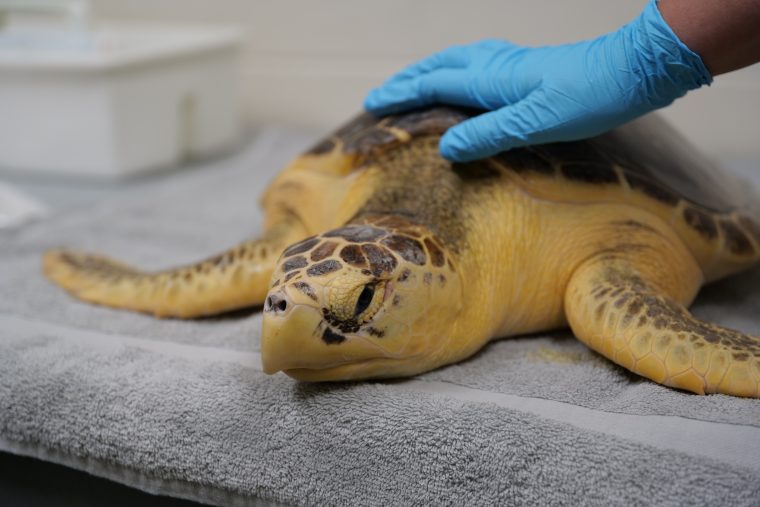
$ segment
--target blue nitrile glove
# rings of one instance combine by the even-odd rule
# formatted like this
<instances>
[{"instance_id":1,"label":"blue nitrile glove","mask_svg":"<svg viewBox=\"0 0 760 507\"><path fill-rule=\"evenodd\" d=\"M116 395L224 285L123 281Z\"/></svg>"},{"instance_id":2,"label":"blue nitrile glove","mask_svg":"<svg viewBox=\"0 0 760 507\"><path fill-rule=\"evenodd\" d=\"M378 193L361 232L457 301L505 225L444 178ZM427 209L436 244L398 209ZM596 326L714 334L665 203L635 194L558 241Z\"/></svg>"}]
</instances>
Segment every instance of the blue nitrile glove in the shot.
<instances>
[{"instance_id":1,"label":"blue nitrile glove","mask_svg":"<svg viewBox=\"0 0 760 507\"><path fill-rule=\"evenodd\" d=\"M498 40L487 40L465 46L454 46L410 66L370 92L365 101L366 110L381 115L437 103L445 103L491 110L451 128L441 139L440 149L443 156L454 161L469 161L523 145L580 139L598 134L650 111L667 105L690 90L711 82L712 78L699 56L687 48L664 21L652 0L638 18L616 31L593 40L550 47L528 48Z\"/></svg>"}]
</instances>

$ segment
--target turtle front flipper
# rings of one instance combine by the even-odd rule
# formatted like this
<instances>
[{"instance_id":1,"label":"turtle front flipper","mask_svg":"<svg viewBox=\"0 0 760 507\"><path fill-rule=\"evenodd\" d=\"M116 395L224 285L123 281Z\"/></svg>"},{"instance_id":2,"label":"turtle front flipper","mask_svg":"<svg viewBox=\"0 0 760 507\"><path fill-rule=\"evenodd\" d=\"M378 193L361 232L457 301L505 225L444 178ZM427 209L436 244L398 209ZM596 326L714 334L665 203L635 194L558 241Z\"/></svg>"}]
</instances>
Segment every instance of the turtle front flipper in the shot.
<instances>
[{"instance_id":1,"label":"turtle front flipper","mask_svg":"<svg viewBox=\"0 0 760 507\"><path fill-rule=\"evenodd\" d=\"M263 238L244 242L218 255L192 265L152 273L144 272L103 256L64 250L53 250L46 253L43 262L43 269L46 276L78 298L96 304L148 313L161 317L189 318L220 313L240 308L262 304L266 295L271 274L279 255L287 245L302 238L306 234L291 224L273 227Z\"/></svg>"},{"instance_id":2,"label":"turtle front flipper","mask_svg":"<svg viewBox=\"0 0 760 507\"><path fill-rule=\"evenodd\" d=\"M667 241L653 231L645 241L635 241L606 249L582 264L572 276L565 295L565 311L573 332L582 342L616 363L636 373L662 384L698 393L719 393L748 397L760 397L760 338L701 321L690 314L686 308L696 294L701 282L701 271L680 242Z\"/></svg>"}]
</instances>

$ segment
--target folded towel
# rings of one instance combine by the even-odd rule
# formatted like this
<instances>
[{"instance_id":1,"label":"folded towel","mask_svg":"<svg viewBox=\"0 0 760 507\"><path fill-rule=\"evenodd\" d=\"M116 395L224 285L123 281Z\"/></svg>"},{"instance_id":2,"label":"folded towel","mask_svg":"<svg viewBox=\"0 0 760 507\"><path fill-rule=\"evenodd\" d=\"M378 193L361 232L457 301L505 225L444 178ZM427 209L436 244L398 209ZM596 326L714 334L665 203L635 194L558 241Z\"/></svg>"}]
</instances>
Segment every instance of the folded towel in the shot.
<instances>
[{"instance_id":1,"label":"folded towel","mask_svg":"<svg viewBox=\"0 0 760 507\"><path fill-rule=\"evenodd\" d=\"M47 207L39 201L20 190L6 183L0 182L0 229L16 227L22 225L26 222L44 217L48 212Z\"/></svg>"},{"instance_id":2,"label":"folded towel","mask_svg":"<svg viewBox=\"0 0 760 507\"><path fill-rule=\"evenodd\" d=\"M283 375L267 376L260 371L259 342L261 319L256 310L194 321L165 320L79 303L46 281L40 273L40 256L45 249L64 245L103 252L151 269L193 261L256 234L261 216L255 205L262 188L284 163L311 140L305 133L270 129L242 154L187 173L136 185L98 205L69 211L22 228L0 232L0 450L39 457L116 480L140 489L222 505L259 505L263 502L340 505L521 504L681 505L686 504L757 505L760 498L760 401L717 395L702 397L673 390L632 375L590 351L564 331L495 342L469 360L409 380L337 384L301 384ZM760 268L707 288L694 305L695 314L760 335Z\"/></svg>"}]
</instances>

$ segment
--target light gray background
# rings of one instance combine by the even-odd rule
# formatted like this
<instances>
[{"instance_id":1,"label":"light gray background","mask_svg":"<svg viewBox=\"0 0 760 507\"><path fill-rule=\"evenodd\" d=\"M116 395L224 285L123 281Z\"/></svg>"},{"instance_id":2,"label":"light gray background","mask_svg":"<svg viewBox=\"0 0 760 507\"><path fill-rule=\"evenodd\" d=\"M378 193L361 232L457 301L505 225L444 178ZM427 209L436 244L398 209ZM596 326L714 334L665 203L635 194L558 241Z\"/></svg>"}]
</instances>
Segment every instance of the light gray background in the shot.
<instances>
[{"instance_id":1,"label":"light gray background","mask_svg":"<svg viewBox=\"0 0 760 507\"><path fill-rule=\"evenodd\" d=\"M109 18L235 24L247 32L241 58L241 91L249 123L260 126L269 123L330 129L358 110L368 89L408 63L449 45L465 43L484 38L505 38L521 44L540 45L569 42L592 37L614 30L639 14L646 2L642 0L470 0L323 0L319 1L299 0L93 0L95 14ZM663 113L711 156L760 160L760 66L717 77L712 87L693 92Z\"/></svg>"}]
</instances>

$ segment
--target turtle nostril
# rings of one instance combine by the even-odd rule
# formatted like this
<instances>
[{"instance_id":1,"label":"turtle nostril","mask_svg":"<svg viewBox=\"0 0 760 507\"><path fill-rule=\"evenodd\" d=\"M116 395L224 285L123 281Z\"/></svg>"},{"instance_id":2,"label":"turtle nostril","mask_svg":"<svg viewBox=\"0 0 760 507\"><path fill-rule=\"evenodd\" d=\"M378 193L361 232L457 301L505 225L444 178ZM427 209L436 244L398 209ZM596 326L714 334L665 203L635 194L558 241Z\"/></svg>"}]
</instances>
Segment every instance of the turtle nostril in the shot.
<instances>
[{"instance_id":1,"label":"turtle nostril","mask_svg":"<svg viewBox=\"0 0 760 507\"><path fill-rule=\"evenodd\" d=\"M270 312L279 313L284 312L287 308L287 300L278 294L274 294L267 297L265 301L264 308L264 312Z\"/></svg>"}]
</instances>

